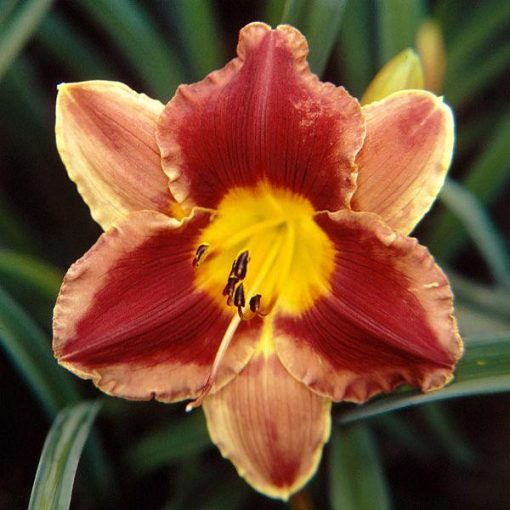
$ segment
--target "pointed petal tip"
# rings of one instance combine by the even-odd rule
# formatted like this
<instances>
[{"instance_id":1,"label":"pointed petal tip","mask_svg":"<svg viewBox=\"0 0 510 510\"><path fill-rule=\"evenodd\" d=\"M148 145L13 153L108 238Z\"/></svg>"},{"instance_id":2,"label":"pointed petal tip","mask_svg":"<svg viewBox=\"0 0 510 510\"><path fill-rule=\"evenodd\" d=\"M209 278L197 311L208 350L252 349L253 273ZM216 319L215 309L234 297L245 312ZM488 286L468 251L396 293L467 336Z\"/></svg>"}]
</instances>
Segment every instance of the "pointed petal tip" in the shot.
<instances>
[{"instance_id":1,"label":"pointed petal tip","mask_svg":"<svg viewBox=\"0 0 510 510\"><path fill-rule=\"evenodd\" d=\"M112 82L100 80L85 80L87 81L73 82L62 82L57 85L57 90L60 92L71 92L74 90L91 88L91 86L105 84L111 84L115 83L115 85L119 85L123 87L127 87L126 85L120 82Z\"/></svg>"},{"instance_id":2,"label":"pointed petal tip","mask_svg":"<svg viewBox=\"0 0 510 510\"><path fill-rule=\"evenodd\" d=\"M79 82L62 82L58 84L57 85L57 89L59 92L70 91L73 89L81 87L86 87L88 83L89 84L93 82L90 81L83 81Z\"/></svg>"},{"instance_id":3,"label":"pointed petal tip","mask_svg":"<svg viewBox=\"0 0 510 510\"><path fill-rule=\"evenodd\" d=\"M218 447L223 457L231 461L239 474L257 491L269 497L285 501L304 486L316 472L322 454L323 446L329 438L331 429L331 400L317 396L292 377L284 368L276 355L258 353L238 376L220 391L204 400L204 410L211 439Z\"/></svg>"},{"instance_id":4,"label":"pointed petal tip","mask_svg":"<svg viewBox=\"0 0 510 510\"><path fill-rule=\"evenodd\" d=\"M168 214L173 200L168 188L168 180L162 171L160 155L155 138L157 120L163 108L161 103L131 89L124 83L100 80L59 84L56 105L55 131L57 148L71 180L76 183L79 192L91 210L91 216L107 231L113 222L131 211L142 210L156 210Z\"/></svg>"}]
</instances>

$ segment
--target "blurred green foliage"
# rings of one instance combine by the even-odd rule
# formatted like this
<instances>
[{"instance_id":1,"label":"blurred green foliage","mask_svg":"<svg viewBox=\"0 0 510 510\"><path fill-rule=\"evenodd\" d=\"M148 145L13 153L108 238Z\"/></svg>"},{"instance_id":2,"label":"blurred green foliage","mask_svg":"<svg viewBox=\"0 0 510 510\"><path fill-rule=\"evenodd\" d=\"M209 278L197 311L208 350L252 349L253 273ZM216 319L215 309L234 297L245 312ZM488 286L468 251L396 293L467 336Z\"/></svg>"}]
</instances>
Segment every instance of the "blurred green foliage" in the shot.
<instances>
[{"instance_id":1,"label":"blurred green foliage","mask_svg":"<svg viewBox=\"0 0 510 510\"><path fill-rule=\"evenodd\" d=\"M65 267L91 244L99 232L68 180L55 152L53 136L55 85L60 82L102 78L123 81L166 102L179 83L193 81L223 64L233 55L238 28L255 18L297 25L309 39L311 69L360 96L379 67L402 49L414 45L416 29L427 16L438 20L445 36L448 61L444 99L456 108L458 143L450 178L440 202L419 228L418 234L442 263L448 264L467 348L454 383L442 391L420 395L405 389L357 408L338 406L328 459L306 491L306 497L289 501L288 508L374 509L419 506L436 501L418 484L401 485L391 471L409 463L445 459L479 474L476 451L484 446L467 440L462 430L472 427L459 407L437 402L458 397L510 391L510 331L508 239L508 198L510 115L504 91L509 89L510 63L510 3L505 0L470 1L456 0L275 0L248 2L193 0L78 0L74 2L43 0L0 0L0 341L7 369L3 392L15 391L20 381L26 383L24 398L34 398L34 418L9 438L16 446L16 454L5 448L6 465L19 462L26 456L34 469L3 489L8 495L0 499L0 509L26 506L39 452L20 448L37 427L47 429L59 410L72 404L58 415L48 435L33 488L31 508L68 508L81 449L98 409L95 404L77 403L95 393L87 384L80 385L53 361L49 340L51 311ZM211 448L201 412L184 417L181 410L155 404L134 404L106 399L99 436L94 433L77 476L76 508L256 509L285 507L256 495ZM434 508L449 508L469 496L479 498L492 508L508 508L510 500L495 500L488 484L477 492L453 487ZM499 416L480 395L469 400L479 410L479 428L489 428ZM493 442L507 441L501 449L510 454L509 426ZM406 411L406 419L395 411L420 404L421 411ZM16 412L15 407L5 407L3 418L7 423ZM405 502L410 486L414 491L411 505Z\"/></svg>"}]
</instances>

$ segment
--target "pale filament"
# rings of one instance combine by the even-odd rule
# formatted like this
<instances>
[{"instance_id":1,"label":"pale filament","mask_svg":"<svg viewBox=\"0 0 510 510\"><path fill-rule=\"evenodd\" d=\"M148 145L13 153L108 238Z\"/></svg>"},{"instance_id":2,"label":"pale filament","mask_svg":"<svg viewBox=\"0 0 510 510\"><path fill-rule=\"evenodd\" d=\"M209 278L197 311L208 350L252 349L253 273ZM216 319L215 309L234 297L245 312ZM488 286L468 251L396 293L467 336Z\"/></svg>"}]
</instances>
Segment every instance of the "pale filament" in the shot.
<instances>
[{"instance_id":1,"label":"pale filament","mask_svg":"<svg viewBox=\"0 0 510 510\"><path fill-rule=\"evenodd\" d=\"M200 406L205 398L211 390L215 382L218 371L227 349L231 342L240 323L243 318L248 318L249 315L240 310L232 319L221 341L208 377L198 397L193 401L187 404L186 411L188 412ZM265 260L263 265L257 275L257 279L253 284L248 295L254 295L259 293L258 291L264 280L272 269L273 265L279 254L283 236L279 236L278 242L274 244L268 256ZM251 317L257 315L250 311Z\"/></svg>"}]
</instances>

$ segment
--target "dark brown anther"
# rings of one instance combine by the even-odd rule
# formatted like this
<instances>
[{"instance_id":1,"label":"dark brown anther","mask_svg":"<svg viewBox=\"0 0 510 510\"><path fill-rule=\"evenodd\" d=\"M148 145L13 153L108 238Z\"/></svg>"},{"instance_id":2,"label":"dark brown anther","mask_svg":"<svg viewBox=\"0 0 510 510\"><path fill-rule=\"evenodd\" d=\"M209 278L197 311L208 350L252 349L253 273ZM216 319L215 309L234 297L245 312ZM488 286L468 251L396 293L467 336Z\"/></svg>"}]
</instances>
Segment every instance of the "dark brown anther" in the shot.
<instances>
[{"instance_id":1,"label":"dark brown anther","mask_svg":"<svg viewBox=\"0 0 510 510\"><path fill-rule=\"evenodd\" d=\"M237 281L237 277L235 277L235 270L236 260L235 258L232 264L232 267L229 276L229 278L235 278Z\"/></svg>"},{"instance_id":2,"label":"dark brown anther","mask_svg":"<svg viewBox=\"0 0 510 510\"><path fill-rule=\"evenodd\" d=\"M245 300L244 287L242 283L236 288L234 298L234 304L236 307L241 308L245 306Z\"/></svg>"},{"instance_id":3,"label":"dark brown anther","mask_svg":"<svg viewBox=\"0 0 510 510\"><path fill-rule=\"evenodd\" d=\"M249 259L249 251L243 251L234 262L231 274L240 280L242 280L245 278L247 271L247 266Z\"/></svg>"},{"instance_id":4,"label":"dark brown anther","mask_svg":"<svg viewBox=\"0 0 510 510\"><path fill-rule=\"evenodd\" d=\"M255 294L257 295L252 296L249 301L249 307L251 311L251 312L256 313L260 310L261 295L259 294Z\"/></svg>"},{"instance_id":5,"label":"dark brown anther","mask_svg":"<svg viewBox=\"0 0 510 510\"><path fill-rule=\"evenodd\" d=\"M225 296L229 296L227 297L232 298L233 294L234 294L235 286L237 283L237 278L230 276L227 281L227 283L222 293Z\"/></svg>"},{"instance_id":6,"label":"dark brown anther","mask_svg":"<svg viewBox=\"0 0 510 510\"><path fill-rule=\"evenodd\" d=\"M206 244L200 244L197 249L192 263L193 267L197 267L200 263L207 250L209 246Z\"/></svg>"}]
</instances>

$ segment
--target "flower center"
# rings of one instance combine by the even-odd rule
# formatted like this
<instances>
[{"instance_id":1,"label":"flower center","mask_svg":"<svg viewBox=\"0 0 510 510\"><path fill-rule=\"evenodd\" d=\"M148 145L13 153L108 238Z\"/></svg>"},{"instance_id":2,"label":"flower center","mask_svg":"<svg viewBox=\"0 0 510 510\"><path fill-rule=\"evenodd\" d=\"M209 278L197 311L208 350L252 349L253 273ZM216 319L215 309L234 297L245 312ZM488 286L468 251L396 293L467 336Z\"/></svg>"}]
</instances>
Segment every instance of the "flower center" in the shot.
<instances>
[{"instance_id":1,"label":"flower center","mask_svg":"<svg viewBox=\"0 0 510 510\"><path fill-rule=\"evenodd\" d=\"M299 314L311 307L316 299L329 292L329 280L334 264L334 249L330 240L313 219L314 210L308 200L285 189L277 189L264 182L253 188L236 188L230 191L220 204L214 219L202 232L196 255L196 285L227 306L236 306L247 317L254 313L264 316L276 309L283 314Z\"/></svg>"}]
</instances>

